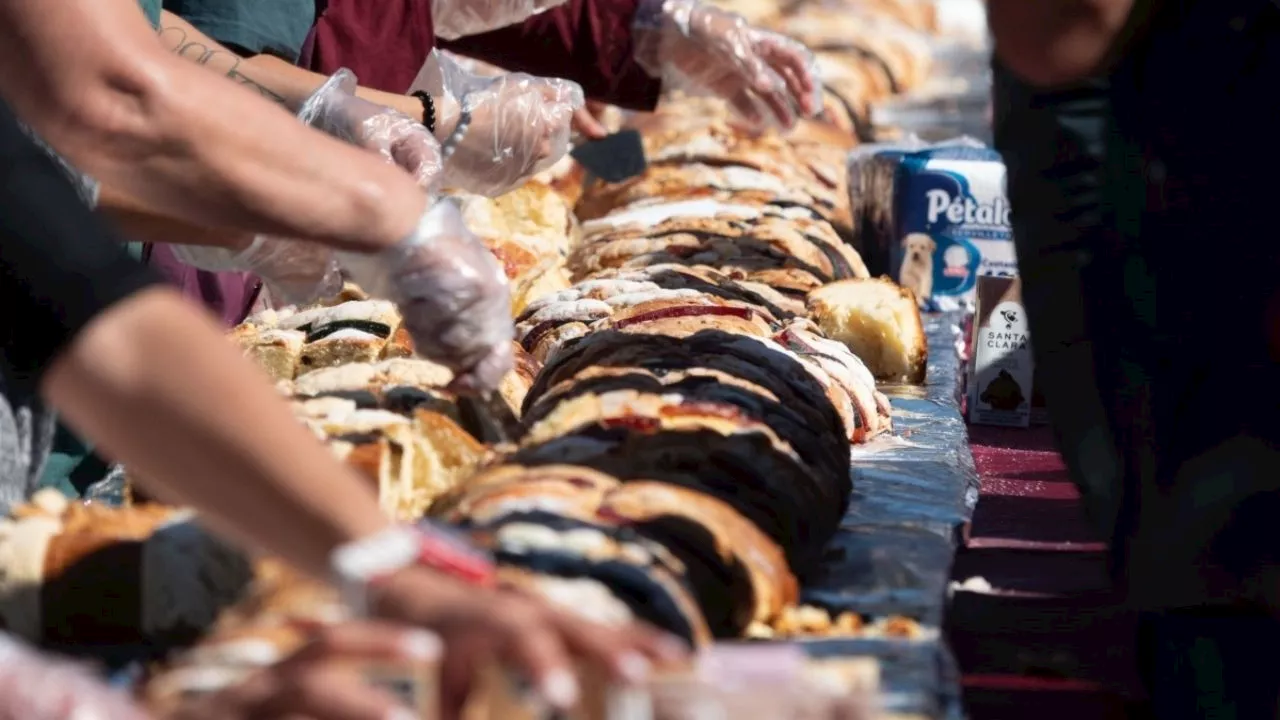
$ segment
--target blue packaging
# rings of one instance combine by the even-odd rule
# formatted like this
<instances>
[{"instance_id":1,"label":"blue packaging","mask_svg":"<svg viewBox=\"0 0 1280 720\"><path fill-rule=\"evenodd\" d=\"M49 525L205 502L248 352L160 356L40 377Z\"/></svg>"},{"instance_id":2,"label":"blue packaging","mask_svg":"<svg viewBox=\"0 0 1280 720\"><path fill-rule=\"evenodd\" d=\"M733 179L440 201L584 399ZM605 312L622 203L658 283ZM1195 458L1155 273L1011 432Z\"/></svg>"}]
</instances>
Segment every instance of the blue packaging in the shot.
<instances>
[{"instance_id":1,"label":"blue packaging","mask_svg":"<svg viewBox=\"0 0 1280 720\"><path fill-rule=\"evenodd\" d=\"M883 273L915 292L925 310L972 309L979 275L1017 276L1005 181L1005 167L998 153L967 137L932 145L913 138L899 145L868 146L854 151L849 162L849 183L859 248L873 273Z\"/></svg>"}]
</instances>

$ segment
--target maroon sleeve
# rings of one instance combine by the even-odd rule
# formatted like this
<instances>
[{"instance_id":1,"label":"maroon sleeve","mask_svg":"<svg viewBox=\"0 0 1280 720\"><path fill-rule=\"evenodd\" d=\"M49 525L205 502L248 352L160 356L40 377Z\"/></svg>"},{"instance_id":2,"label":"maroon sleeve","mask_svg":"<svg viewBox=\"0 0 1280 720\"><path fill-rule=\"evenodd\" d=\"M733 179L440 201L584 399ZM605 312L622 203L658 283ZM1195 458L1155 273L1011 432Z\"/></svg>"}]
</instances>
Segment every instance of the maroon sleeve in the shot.
<instances>
[{"instance_id":1,"label":"maroon sleeve","mask_svg":"<svg viewBox=\"0 0 1280 720\"><path fill-rule=\"evenodd\" d=\"M331 74L344 67L353 70L362 86L393 93L406 92L425 61L433 45L434 37L429 0L329 0L307 41L300 64L316 72Z\"/></svg>"},{"instance_id":2,"label":"maroon sleeve","mask_svg":"<svg viewBox=\"0 0 1280 720\"><path fill-rule=\"evenodd\" d=\"M452 41L439 40L439 47L511 70L540 76L572 79L582 85L587 98L637 110L650 110L657 104L661 83L650 76L634 62L631 25L639 0L570 0L563 5L530 18L521 24Z\"/></svg>"}]
</instances>

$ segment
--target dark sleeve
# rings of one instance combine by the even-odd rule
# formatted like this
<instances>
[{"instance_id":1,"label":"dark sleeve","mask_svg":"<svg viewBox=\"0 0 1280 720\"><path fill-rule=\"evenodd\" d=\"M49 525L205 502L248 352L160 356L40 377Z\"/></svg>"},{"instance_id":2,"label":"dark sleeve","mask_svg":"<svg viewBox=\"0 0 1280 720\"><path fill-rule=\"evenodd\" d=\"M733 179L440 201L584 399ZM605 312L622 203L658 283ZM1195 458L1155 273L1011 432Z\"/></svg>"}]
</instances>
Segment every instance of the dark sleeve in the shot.
<instances>
[{"instance_id":1,"label":"dark sleeve","mask_svg":"<svg viewBox=\"0 0 1280 720\"><path fill-rule=\"evenodd\" d=\"M0 101L0 358L12 384L34 388L51 362L94 317L117 302L161 280L127 255L124 243L91 212L59 166L24 133L7 105Z\"/></svg>"},{"instance_id":2,"label":"dark sleeve","mask_svg":"<svg viewBox=\"0 0 1280 720\"><path fill-rule=\"evenodd\" d=\"M660 81L650 76L634 62L631 23L640 0L570 0L563 5L530 18L522 24L452 41L439 40L440 47L511 70L547 77L567 78L582 84L587 98L637 110L650 110L656 105L661 87Z\"/></svg>"}]
</instances>

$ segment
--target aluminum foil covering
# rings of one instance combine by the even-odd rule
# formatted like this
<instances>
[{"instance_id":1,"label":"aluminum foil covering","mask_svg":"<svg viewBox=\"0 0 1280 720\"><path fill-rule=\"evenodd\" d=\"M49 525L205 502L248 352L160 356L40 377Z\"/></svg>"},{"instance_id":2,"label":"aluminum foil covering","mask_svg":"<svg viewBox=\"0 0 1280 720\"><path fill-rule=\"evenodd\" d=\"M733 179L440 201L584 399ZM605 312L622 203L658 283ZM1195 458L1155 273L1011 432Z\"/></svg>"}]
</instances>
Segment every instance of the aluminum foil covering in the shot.
<instances>
[{"instance_id":1,"label":"aluminum foil covering","mask_svg":"<svg viewBox=\"0 0 1280 720\"><path fill-rule=\"evenodd\" d=\"M960 720L964 717L960 691L960 677L958 667L949 651L941 641L918 642L848 639L805 641L802 647L813 657L867 656L876 658L881 665L880 708L887 713L922 716L942 720Z\"/></svg>"},{"instance_id":2,"label":"aluminum foil covering","mask_svg":"<svg viewBox=\"0 0 1280 720\"><path fill-rule=\"evenodd\" d=\"M894 405L895 437L880 439L854 450L852 462L854 497L840 530L827 548L822 568L805 580L802 601L835 612L853 611L873 618L897 614L914 618L928 628L940 627L944 613L950 570L962 527L969 521L977 501L979 480L960 407L964 367L960 354L962 318L960 312L926 315L925 328L930 350L929 369L925 386L882 386ZM863 639L849 640L835 639L808 643L813 652L829 655L873 655L881 659L889 709L939 718L958 716L958 676L941 640L917 641Z\"/></svg>"}]
</instances>

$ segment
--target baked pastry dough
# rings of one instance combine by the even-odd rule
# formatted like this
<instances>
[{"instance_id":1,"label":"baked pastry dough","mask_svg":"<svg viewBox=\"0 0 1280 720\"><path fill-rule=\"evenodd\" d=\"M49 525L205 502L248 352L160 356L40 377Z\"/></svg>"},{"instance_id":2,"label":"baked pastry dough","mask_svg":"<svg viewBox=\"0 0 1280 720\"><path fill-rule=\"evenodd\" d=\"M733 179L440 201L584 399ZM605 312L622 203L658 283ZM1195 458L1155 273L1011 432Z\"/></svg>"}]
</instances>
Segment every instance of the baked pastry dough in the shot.
<instances>
[{"instance_id":1,"label":"baked pastry dough","mask_svg":"<svg viewBox=\"0 0 1280 720\"><path fill-rule=\"evenodd\" d=\"M72 646L166 644L191 640L212 625L220 610L236 600L251 578L251 565L242 555L202 530L191 513L155 504L120 509L69 501L54 489L38 491L29 504L15 508L12 518L0 521L0 618L6 631L37 643L60 643Z\"/></svg>"},{"instance_id":2,"label":"baked pastry dough","mask_svg":"<svg viewBox=\"0 0 1280 720\"><path fill-rule=\"evenodd\" d=\"M897 382L923 383L925 376L928 351L917 300L912 292L885 278L849 280L830 284L812 292L807 300L813 317L828 337L843 343L856 355L863 360L878 379Z\"/></svg>"}]
</instances>

